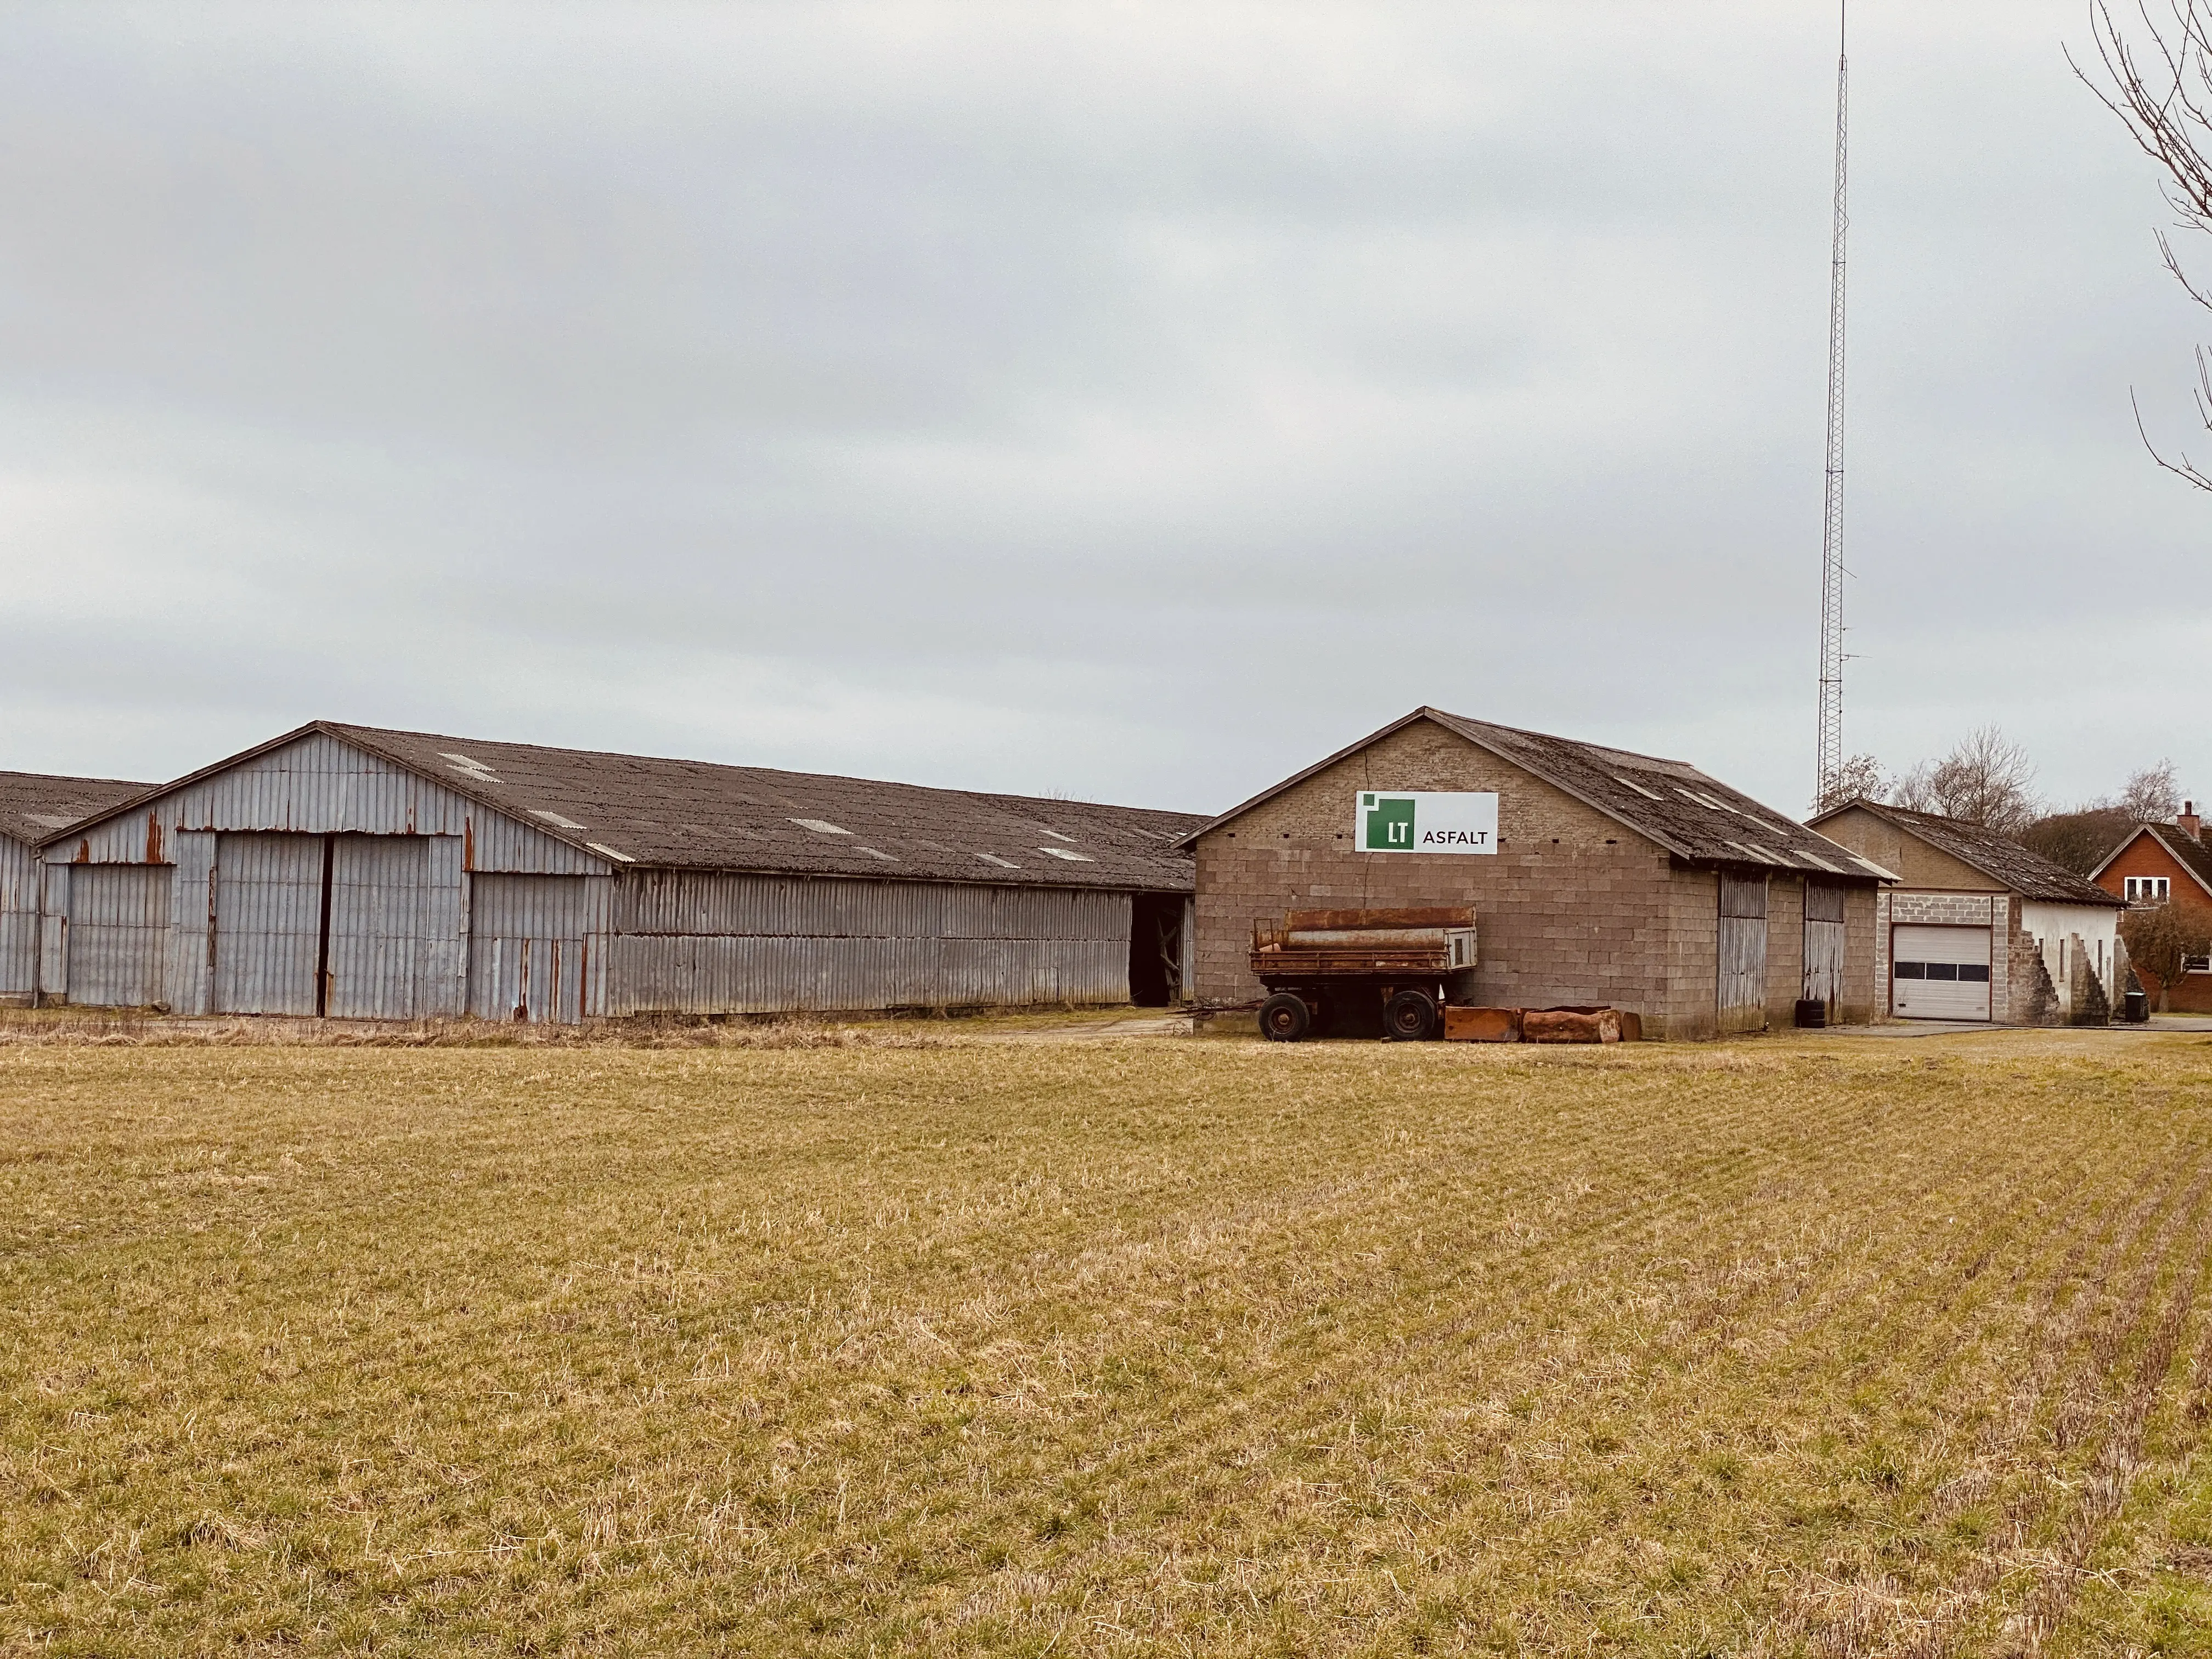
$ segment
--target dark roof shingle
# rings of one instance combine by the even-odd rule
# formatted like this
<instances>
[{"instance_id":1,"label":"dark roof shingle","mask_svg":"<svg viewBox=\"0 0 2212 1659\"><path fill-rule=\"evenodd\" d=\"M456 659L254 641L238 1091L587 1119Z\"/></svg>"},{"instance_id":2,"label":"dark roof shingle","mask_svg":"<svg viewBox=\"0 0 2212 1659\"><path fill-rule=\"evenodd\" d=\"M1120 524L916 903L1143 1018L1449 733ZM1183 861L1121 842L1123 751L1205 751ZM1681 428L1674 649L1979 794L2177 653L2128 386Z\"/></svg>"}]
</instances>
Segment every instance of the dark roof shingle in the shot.
<instances>
[{"instance_id":1,"label":"dark roof shingle","mask_svg":"<svg viewBox=\"0 0 2212 1659\"><path fill-rule=\"evenodd\" d=\"M57 831L88 817L102 813L149 788L149 785L131 781L15 772L0 772L0 833L34 845L49 838Z\"/></svg>"},{"instance_id":2,"label":"dark roof shingle","mask_svg":"<svg viewBox=\"0 0 2212 1659\"><path fill-rule=\"evenodd\" d=\"M1178 838L1201 820L1197 815L1091 803L979 793L764 769L511 744L320 722L318 728L500 810L566 842L641 866L817 875L1187 892L1194 887L1192 860L1174 849Z\"/></svg>"},{"instance_id":3,"label":"dark roof shingle","mask_svg":"<svg viewBox=\"0 0 2212 1659\"><path fill-rule=\"evenodd\" d=\"M1696 863L1785 868L1866 881L1891 878L1890 872L1684 763L1485 722L1425 707L1223 814L1185 839L1231 819L1418 719L1429 720L1561 789L1684 860Z\"/></svg>"}]
</instances>

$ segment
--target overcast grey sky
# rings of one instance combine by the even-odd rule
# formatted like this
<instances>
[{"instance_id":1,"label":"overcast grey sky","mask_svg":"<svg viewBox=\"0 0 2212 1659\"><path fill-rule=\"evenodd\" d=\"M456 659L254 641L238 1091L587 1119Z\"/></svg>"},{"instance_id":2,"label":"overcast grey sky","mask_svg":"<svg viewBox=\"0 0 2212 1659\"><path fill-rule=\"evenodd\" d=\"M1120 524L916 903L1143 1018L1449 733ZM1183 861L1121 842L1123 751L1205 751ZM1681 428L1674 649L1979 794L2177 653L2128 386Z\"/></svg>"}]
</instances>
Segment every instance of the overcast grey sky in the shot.
<instances>
[{"instance_id":1,"label":"overcast grey sky","mask_svg":"<svg viewBox=\"0 0 2212 1659\"><path fill-rule=\"evenodd\" d=\"M1202 810L1220 808L1419 703L1687 758L1792 812L1811 790L1835 15L1829 3L849 5L0 6L0 767L166 778L313 717ZM2151 466L2127 404L2185 443L2196 312L2156 266L2157 182L2061 57L2087 32L2076 0L1855 3L1849 743L1899 767L1991 720L2032 748L2051 796L2094 794L2161 753L2212 790L2212 732L2173 665L2207 657L2206 499Z\"/></svg>"}]
</instances>

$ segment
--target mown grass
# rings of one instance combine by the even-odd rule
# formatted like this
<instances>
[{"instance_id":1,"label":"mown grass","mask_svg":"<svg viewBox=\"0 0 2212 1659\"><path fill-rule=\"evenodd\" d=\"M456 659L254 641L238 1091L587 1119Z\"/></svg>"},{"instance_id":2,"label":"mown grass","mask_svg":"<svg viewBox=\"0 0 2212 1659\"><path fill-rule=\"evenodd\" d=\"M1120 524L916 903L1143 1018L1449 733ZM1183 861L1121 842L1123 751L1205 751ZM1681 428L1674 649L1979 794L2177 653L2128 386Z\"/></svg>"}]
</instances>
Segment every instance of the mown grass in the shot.
<instances>
[{"instance_id":1,"label":"mown grass","mask_svg":"<svg viewBox=\"0 0 2212 1659\"><path fill-rule=\"evenodd\" d=\"M0 1650L25 1652L732 1653L2098 1653L2204 1651L2212 1626L2211 1045L2192 1036L2019 1036L1578 1050L1156 1042L758 1048L0 1047Z\"/></svg>"}]
</instances>

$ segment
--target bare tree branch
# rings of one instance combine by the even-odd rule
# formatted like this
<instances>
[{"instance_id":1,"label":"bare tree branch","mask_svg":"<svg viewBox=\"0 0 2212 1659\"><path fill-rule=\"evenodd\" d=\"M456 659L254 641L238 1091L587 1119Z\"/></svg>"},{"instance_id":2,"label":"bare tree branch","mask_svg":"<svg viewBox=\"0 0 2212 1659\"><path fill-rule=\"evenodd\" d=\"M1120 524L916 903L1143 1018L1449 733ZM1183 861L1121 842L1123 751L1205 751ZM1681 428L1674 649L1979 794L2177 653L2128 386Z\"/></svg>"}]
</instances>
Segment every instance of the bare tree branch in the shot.
<instances>
[{"instance_id":1,"label":"bare tree branch","mask_svg":"<svg viewBox=\"0 0 2212 1659\"><path fill-rule=\"evenodd\" d=\"M2095 74L2067 51L2067 61L2081 83L2123 124L2135 144L2160 167L2161 195L2177 216L2176 229L2212 234L2212 0L2166 0L2154 17L2150 0L2136 0L2132 9L2150 48L2142 52L2116 18L2108 0L2092 0L2089 21L2096 54ZM2150 440L2132 388L2130 395L2140 436L2155 464L2195 487L2212 493L2212 471L2197 466L2185 453L2171 460ZM2156 236L2163 265L2193 301L2212 311L2212 287L2191 277L2166 230ZM2212 367L2201 347L2197 351L2197 384L2192 393L2200 422L2212 432Z\"/></svg>"}]
</instances>

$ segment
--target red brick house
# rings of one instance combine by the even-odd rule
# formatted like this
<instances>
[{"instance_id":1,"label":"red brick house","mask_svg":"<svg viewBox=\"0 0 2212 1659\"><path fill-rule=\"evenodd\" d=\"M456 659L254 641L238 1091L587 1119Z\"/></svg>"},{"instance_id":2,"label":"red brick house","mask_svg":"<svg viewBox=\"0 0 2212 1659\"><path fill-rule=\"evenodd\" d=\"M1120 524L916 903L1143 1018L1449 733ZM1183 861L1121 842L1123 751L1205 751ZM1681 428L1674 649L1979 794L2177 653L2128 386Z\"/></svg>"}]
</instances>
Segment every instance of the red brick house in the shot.
<instances>
[{"instance_id":1,"label":"red brick house","mask_svg":"<svg viewBox=\"0 0 2212 1659\"><path fill-rule=\"evenodd\" d=\"M2203 823L2191 802L2186 802L2172 824L2140 824L2091 875L2099 886L2136 907L2181 901L2212 909L2212 850L2202 843ZM2196 958L2180 984L2172 987L2166 1006L2172 1012L2212 1012L2212 959ZM2138 966L2136 973L2155 1007L2162 988L2156 976Z\"/></svg>"}]
</instances>

